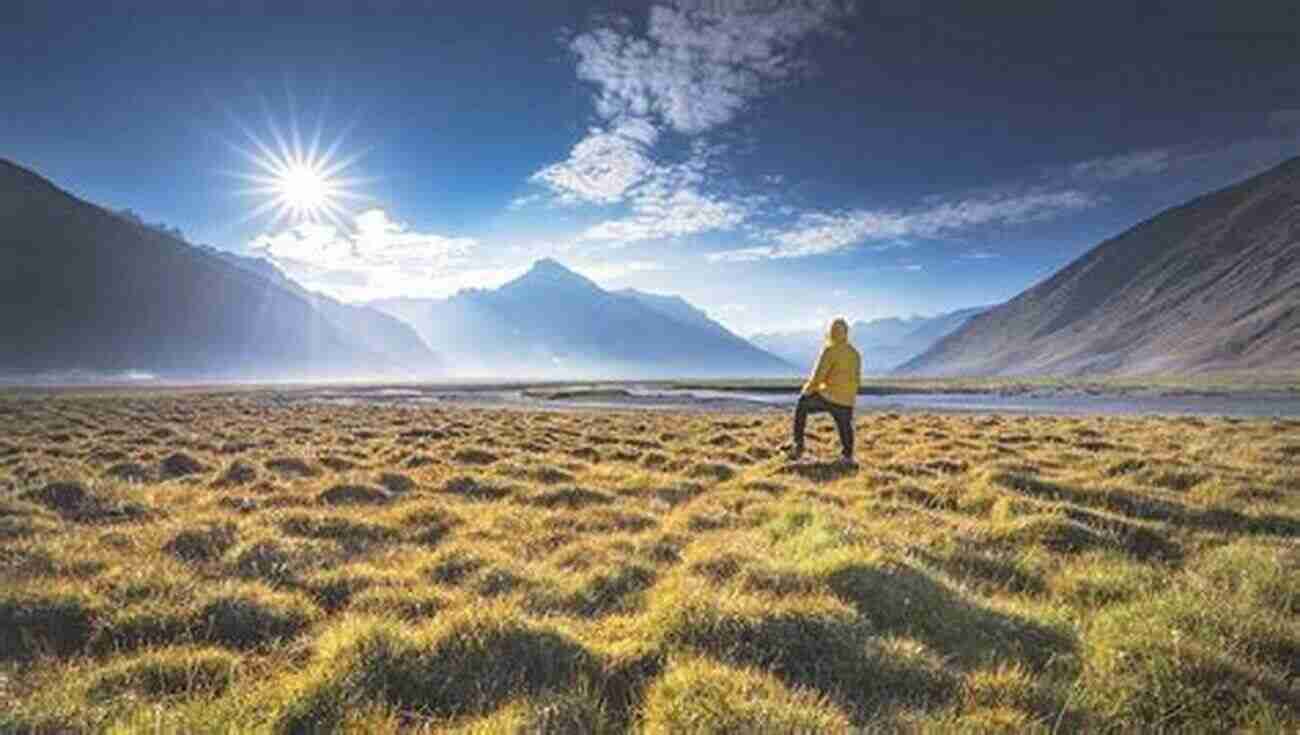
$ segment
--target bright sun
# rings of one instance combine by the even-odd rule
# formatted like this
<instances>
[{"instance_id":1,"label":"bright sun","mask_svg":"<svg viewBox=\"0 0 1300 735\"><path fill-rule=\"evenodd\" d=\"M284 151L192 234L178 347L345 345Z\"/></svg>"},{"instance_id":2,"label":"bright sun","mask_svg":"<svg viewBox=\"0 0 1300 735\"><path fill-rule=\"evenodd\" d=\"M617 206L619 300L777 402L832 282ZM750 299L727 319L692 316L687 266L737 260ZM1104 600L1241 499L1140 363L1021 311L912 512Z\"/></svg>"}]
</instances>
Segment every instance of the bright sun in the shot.
<instances>
[{"instance_id":1,"label":"bright sun","mask_svg":"<svg viewBox=\"0 0 1300 735\"><path fill-rule=\"evenodd\" d=\"M335 158L341 139L321 150L319 129L307 142L294 126L288 137L272 127L273 146L244 129L253 149L231 145L257 168L257 172L234 174L252 184L242 192L264 198L249 216L250 219L271 212L273 223L287 221L292 224L304 222L331 222L338 226L344 226L346 218L345 200L363 198L351 189L360 180L343 177L343 173L357 158Z\"/></svg>"},{"instance_id":2,"label":"bright sun","mask_svg":"<svg viewBox=\"0 0 1300 735\"><path fill-rule=\"evenodd\" d=\"M304 213L309 213L322 207L329 201L331 184L319 171L308 165L297 165L284 172L278 183L279 192L289 206Z\"/></svg>"}]
</instances>

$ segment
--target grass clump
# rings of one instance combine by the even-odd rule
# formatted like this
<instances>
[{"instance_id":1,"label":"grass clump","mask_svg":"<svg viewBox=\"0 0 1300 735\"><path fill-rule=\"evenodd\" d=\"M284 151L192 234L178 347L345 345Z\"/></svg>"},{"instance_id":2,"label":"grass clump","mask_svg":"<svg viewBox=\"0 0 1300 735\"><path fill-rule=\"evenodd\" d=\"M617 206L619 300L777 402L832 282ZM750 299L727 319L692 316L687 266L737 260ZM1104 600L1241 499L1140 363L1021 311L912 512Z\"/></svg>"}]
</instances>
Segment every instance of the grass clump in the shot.
<instances>
[{"instance_id":1,"label":"grass clump","mask_svg":"<svg viewBox=\"0 0 1300 735\"><path fill-rule=\"evenodd\" d=\"M0 592L0 661L27 660L39 655L67 656L82 652L90 642L100 610L87 596L71 591L32 591L19 587Z\"/></svg>"},{"instance_id":2,"label":"grass clump","mask_svg":"<svg viewBox=\"0 0 1300 735\"><path fill-rule=\"evenodd\" d=\"M212 561L219 558L238 541L238 528L234 523L211 524L205 528L181 531L164 546L164 551L185 561L202 562Z\"/></svg>"},{"instance_id":3,"label":"grass clump","mask_svg":"<svg viewBox=\"0 0 1300 735\"><path fill-rule=\"evenodd\" d=\"M251 465L242 461L234 461L226 468L214 483L215 487L222 488L246 485L257 479L257 470Z\"/></svg>"},{"instance_id":4,"label":"grass clump","mask_svg":"<svg viewBox=\"0 0 1300 735\"><path fill-rule=\"evenodd\" d=\"M320 475L320 470L302 458L294 457L279 457L267 461L264 465L266 469L285 479L306 478L312 478Z\"/></svg>"},{"instance_id":5,"label":"grass clump","mask_svg":"<svg viewBox=\"0 0 1300 735\"><path fill-rule=\"evenodd\" d=\"M389 502L394 498L391 492L378 487L353 484L340 484L323 491L318 497L320 502L327 505L383 504Z\"/></svg>"},{"instance_id":6,"label":"grass clump","mask_svg":"<svg viewBox=\"0 0 1300 735\"><path fill-rule=\"evenodd\" d=\"M198 696L220 696L235 683L240 664L237 656L221 649L184 647L157 650L117 660L95 673L89 689L89 698L100 701L131 694L151 699Z\"/></svg>"},{"instance_id":7,"label":"grass clump","mask_svg":"<svg viewBox=\"0 0 1300 735\"><path fill-rule=\"evenodd\" d=\"M1136 599L1144 593L1159 589L1165 584L1171 572L1153 567L1114 553L1099 553L1080 556L1077 561L1062 568L1050 579L1047 585L1053 595L1074 606L1086 609L1093 609Z\"/></svg>"},{"instance_id":8,"label":"grass clump","mask_svg":"<svg viewBox=\"0 0 1300 735\"><path fill-rule=\"evenodd\" d=\"M142 519L149 515L149 510L139 503L120 500L104 494L91 492L83 483L75 481L57 481L23 494L22 498L53 511L66 520L87 524L125 522Z\"/></svg>"},{"instance_id":9,"label":"grass clump","mask_svg":"<svg viewBox=\"0 0 1300 735\"><path fill-rule=\"evenodd\" d=\"M884 706L932 703L947 696L953 685L953 676L929 662L883 648L871 625L840 602L823 597L804 597L788 602L734 594L714 601L704 588L694 592L660 592L650 613L654 631L667 648L708 656L734 666L765 669L791 687L811 689L862 716Z\"/></svg>"},{"instance_id":10,"label":"grass clump","mask_svg":"<svg viewBox=\"0 0 1300 735\"><path fill-rule=\"evenodd\" d=\"M432 717L451 717L489 712L511 699L567 690L598 671L598 659L572 638L552 628L526 623L505 609L490 607L451 614L424 627L410 628L370 619L352 619L325 634L321 646L322 654L303 693L281 714L276 728L282 732L312 732L333 730L349 709L366 704L382 704L395 710Z\"/></svg>"},{"instance_id":11,"label":"grass clump","mask_svg":"<svg viewBox=\"0 0 1300 735\"><path fill-rule=\"evenodd\" d=\"M196 459L188 454L181 452L176 452L169 455L160 461L158 474L160 478L164 480L180 478L208 471L207 467Z\"/></svg>"},{"instance_id":12,"label":"grass clump","mask_svg":"<svg viewBox=\"0 0 1300 735\"><path fill-rule=\"evenodd\" d=\"M662 676L654 682L647 693L642 722L646 735L686 732L745 733L787 733L846 732L852 728L849 719L829 701L806 690L792 690L775 677L758 670L730 667L708 659L693 657L674 662Z\"/></svg>"},{"instance_id":13,"label":"grass clump","mask_svg":"<svg viewBox=\"0 0 1300 735\"><path fill-rule=\"evenodd\" d=\"M1157 593L1102 610L1088 630L1083 682L1091 704L1110 720L1134 726L1146 722L1161 722L1167 726L1219 729L1255 728L1300 717L1300 702L1291 686L1300 673L1300 623L1294 615L1296 571L1283 551L1241 542L1211 552Z\"/></svg>"},{"instance_id":14,"label":"grass clump","mask_svg":"<svg viewBox=\"0 0 1300 735\"><path fill-rule=\"evenodd\" d=\"M381 524L371 523L333 516L323 516L303 514L292 514L284 517L278 525L286 533L292 536L314 539L335 541L345 548L352 550L365 550L375 545L396 540L401 535L397 530Z\"/></svg>"},{"instance_id":15,"label":"grass clump","mask_svg":"<svg viewBox=\"0 0 1300 735\"><path fill-rule=\"evenodd\" d=\"M448 481L444 486L443 492L452 495L469 500L484 501L496 501L507 497L513 492L510 488L483 481L469 476L458 476Z\"/></svg>"},{"instance_id":16,"label":"grass clump","mask_svg":"<svg viewBox=\"0 0 1300 735\"><path fill-rule=\"evenodd\" d=\"M192 623L196 639L239 650L265 648L294 638L318 620L320 616L317 607L297 593L278 592L258 585L240 585L213 594L200 606Z\"/></svg>"},{"instance_id":17,"label":"grass clump","mask_svg":"<svg viewBox=\"0 0 1300 735\"><path fill-rule=\"evenodd\" d=\"M498 455L488 451L476 448L469 448L457 451L451 455L452 460L460 464L477 465L486 465L494 463L500 459Z\"/></svg>"},{"instance_id":18,"label":"grass clump","mask_svg":"<svg viewBox=\"0 0 1300 735\"><path fill-rule=\"evenodd\" d=\"M545 508L565 508L574 510L595 505L605 505L613 502L615 498L607 493L576 487L563 489L543 491L527 498L526 502Z\"/></svg>"},{"instance_id":19,"label":"grass clump","mask_svg":"<svg viewBox=\"0 0 1300 735\"><path fill-rule=\"evenodd\" d=\"M284 585L295 583L303 572L335 559L334 547L318 541L291 539L285 541L265 538L258 540L253 540L241 545L231 552L234 558L230 566L236 576L249 580L262 580L273 584Z\"/></svg>"}]
</instances>

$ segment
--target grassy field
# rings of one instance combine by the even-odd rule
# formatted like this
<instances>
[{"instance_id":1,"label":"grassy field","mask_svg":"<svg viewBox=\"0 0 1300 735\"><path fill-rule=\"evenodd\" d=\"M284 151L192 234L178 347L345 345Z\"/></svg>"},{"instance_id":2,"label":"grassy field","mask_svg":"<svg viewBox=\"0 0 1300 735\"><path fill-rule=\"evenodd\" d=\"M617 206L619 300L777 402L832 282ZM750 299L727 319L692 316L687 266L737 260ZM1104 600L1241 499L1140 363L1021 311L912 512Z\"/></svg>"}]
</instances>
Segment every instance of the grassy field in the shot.
<instances>
[{"instance_id":1,"label":"grassy field","mask_svg":"<svg viewBox=\"0 0 1300 735\"><path fill-rule=\"evenodd\" d=\"M814 418L808 459L791 465L776 450L786 439L786 416L642 412L544 412L308 404L248 391L229 395L16 396L0 402L0 732L378 732L451 729L464 732L718 732L1197 730L1296 731L1300 721L1300 421L859 414L858 467L837 465L830 421Z\"/></svg>"}]
</instances>

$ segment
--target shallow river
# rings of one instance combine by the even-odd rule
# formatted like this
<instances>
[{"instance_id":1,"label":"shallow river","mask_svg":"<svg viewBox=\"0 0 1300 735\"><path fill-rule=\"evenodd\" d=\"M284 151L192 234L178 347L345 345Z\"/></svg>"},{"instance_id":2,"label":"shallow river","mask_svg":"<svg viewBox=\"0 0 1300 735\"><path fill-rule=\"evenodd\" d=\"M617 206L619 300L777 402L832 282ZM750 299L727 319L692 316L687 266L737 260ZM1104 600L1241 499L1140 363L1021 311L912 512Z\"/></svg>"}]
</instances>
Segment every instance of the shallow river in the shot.
<instances>
[{"instance_id":1,"label":"shallow river","mask_svg":"<svg viewBox=\"0 0 1300 735\"><path fill-rule=\"evenodd\" d=\"M593 387L438 386L393 388L333 387L292 394L292 398L343 404L380 403L398 405L463 405L561 410L602 409L651 409L738 412L790 410L797 397L794 393L774 393L670 388L635 383ZM858 411L961 412L1044 414L1190 415L1248 417L1300 417L1300 396L1294 394L1208 395L1145 395L1141 396L1066 394L1031 395L930 393L858 396Z\"/></svg>"}]
</instances>

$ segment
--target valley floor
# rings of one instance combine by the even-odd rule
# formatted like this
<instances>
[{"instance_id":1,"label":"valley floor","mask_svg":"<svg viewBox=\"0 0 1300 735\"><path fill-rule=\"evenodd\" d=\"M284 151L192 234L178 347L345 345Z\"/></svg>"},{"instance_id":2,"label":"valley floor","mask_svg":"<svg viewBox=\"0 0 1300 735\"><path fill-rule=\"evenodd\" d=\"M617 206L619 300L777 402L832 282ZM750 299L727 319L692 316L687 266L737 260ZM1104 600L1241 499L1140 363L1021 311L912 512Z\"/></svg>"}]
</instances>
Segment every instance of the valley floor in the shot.
<instances>
[{"instance_id":1,"label":"valley floor","mask_svg":"<svg viewBox=\"0 0 1300 735\"><path fill-rule=\"evenodd\" d=\"M306 732L456 729L465 732L835 732L849 729L1015 731L1163 729L1293 731L1300 727L1300 420L859 412L857 467L829 462L838 453L829 419L813 418L809 460L789 464L777 450L787 439L788 417L782 412L556 411L367 403L339 405L252 391L0 397L0 732Z\"/></svg>"}]
</instances>

